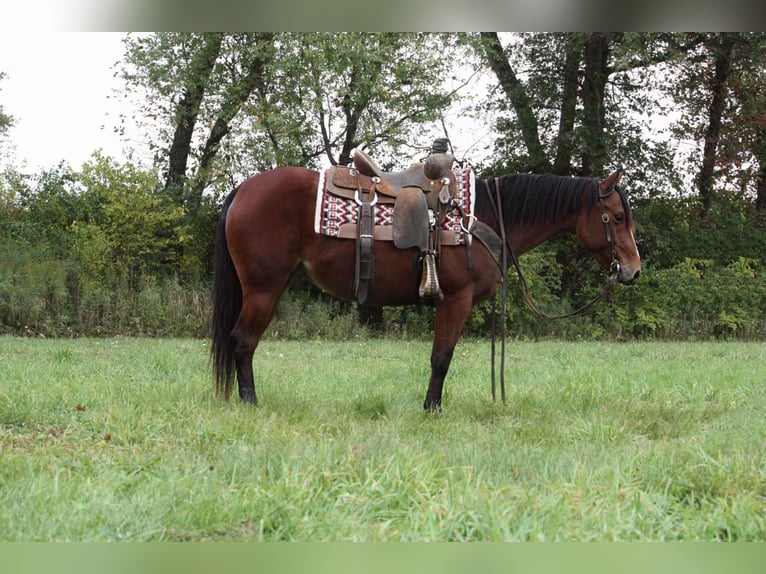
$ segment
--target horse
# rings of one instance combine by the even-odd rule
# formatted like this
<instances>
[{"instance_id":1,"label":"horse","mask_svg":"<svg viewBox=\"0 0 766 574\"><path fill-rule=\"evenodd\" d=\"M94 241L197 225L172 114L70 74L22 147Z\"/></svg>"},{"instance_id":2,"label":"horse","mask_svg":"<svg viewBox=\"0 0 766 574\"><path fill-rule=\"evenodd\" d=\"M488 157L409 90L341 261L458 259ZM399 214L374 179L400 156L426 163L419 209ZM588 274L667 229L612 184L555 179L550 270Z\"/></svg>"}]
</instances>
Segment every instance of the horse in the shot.
<instances>
[{"instance_id":1,"label":"horse","mask_svg":"<svg viewBox=\"0 0 766 574\"><path fill-rule=\"evenodd\" d=\"M257 405L252 357L295 270L302 265L311 281L325 292L343 300L354 300L355 241L318 234L313 224L320 172L301 167L283 166L254 175L244 181L225 198L215 235L210 353L217 395L229 400L236 375L240 400ZM603 180L596 178L525 174L511 174L475 181L475 218L501 238L505 249L517 257L561 233L574 233L584 247L592 253L603 268L612 270L616 282L632 285L641 273L641 262L634 235L633 217L626 194L618 183L622 174L619 169ZM473 241L470 250L463 246L441 246L438 265L442 296L429 303L435 306L431 356L431 373L423 406L427 411L441 411L443 386L455 348L473 306L493 296L508 267L483 244ZM374 283L369 303L380 306L397 306L423 303L418 293L418 249L398 249L391 241L375 241Z\"/></svg>"}]
</instances>

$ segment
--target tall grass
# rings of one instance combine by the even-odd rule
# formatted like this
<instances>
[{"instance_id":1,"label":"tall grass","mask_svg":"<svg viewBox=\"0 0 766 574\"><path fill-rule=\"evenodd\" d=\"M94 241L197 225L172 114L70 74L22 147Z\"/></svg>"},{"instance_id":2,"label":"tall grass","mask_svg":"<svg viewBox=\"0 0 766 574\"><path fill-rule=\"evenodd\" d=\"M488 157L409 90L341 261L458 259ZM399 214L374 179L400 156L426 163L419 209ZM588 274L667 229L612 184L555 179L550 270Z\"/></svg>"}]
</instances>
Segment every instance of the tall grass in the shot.
<instances>
[{"instance_id":1,"label":"tall grass","mask_svg":"<svg viewBox=\"0 0 766 574\"><path fill-rule=\"evenodd\" d=\"M214 398L203 341L124 339L44 340L0 337L0 492L0 540L561 540L766 540L766 345L755 343L513 343L509 348L507 406L490 401L487 342L465 340L459 345L446 386L444 411L436 416L420 410L428 377L429 343L362 339L351 342L264 341L256 354L258 409Z\"/></svg>"}]
</instances>

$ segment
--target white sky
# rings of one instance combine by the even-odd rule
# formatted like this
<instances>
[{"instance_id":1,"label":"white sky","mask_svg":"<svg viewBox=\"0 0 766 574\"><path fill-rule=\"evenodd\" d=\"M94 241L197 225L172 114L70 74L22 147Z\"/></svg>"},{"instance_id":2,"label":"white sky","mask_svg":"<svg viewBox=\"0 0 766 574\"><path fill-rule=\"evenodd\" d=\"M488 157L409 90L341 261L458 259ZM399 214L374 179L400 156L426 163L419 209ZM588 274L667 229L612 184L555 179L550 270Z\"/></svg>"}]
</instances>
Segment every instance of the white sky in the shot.
<instances>
[{"instance_id":1,"label":"white sky","mask_svg":"<svg viewBox=\"0 0 766 574\"><path fill-rule=\"evenodd\" d=\"M148 153L138 141L137 129L129 124L127 138L115 133L114 128L120 124L120 114L131 113L117 93L123 91L123 84L115 75L116 65L123 55L123 33L105 32L47 32L27 33L10 30L0 33L0 70L7 74L0 82L0 106L16 120L2 149L10 149L10 158L0 155L0 165L9 162L29 174L56 166L63 161L78 170L99 148L107 155L118 159L126 156L127 148L134 147L138 161ZM482 149L491 138L491 123L479 129L469 118L451 117L449 113L447 119L457 155L474 161L487 150Z\"/></svg>"},{"instance_id":2,"label":"white sky","mask_svg":"<svg viewBox=\"0 0 766 574\"><path fill-rule=\"evenodd\" d=\"M77 170L95 151L102 148L107 155L118 157L123 153L123 142L113 128L119 124L120 106L114 90L121 87L121 81L115 76L114 66L122 56L122 33L86 32L26 32L5 30L0 35L0 70L7 74L0 82L0 101L5 113L15 117L15 124L9 131L9 140L14 164L29 172L50 168L63 160Z\"/></svg>"}]
</instances>

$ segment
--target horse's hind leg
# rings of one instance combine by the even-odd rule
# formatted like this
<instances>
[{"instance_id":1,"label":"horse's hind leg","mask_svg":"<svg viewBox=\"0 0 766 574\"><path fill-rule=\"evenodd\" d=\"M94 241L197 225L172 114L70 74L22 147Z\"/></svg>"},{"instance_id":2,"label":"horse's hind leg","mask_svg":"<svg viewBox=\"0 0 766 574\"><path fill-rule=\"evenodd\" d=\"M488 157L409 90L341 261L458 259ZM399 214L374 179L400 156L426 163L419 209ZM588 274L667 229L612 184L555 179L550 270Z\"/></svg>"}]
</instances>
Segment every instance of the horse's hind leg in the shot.
<instances>
[{"instance_id":1,"label":"horse's hind leg","mask_svg":"<svg viewBox=\"0 0 766 574\"><path fill-rule=\"evenodd\" d=\"M234 342L234 354L240 400L247 403L258 404L255 389L253 367L253 355L273 315L275 307L281 293L281 289L275 292L259 293L251 293L244 296L240 315L231 335Z\"/></svg>"}]
</instances>

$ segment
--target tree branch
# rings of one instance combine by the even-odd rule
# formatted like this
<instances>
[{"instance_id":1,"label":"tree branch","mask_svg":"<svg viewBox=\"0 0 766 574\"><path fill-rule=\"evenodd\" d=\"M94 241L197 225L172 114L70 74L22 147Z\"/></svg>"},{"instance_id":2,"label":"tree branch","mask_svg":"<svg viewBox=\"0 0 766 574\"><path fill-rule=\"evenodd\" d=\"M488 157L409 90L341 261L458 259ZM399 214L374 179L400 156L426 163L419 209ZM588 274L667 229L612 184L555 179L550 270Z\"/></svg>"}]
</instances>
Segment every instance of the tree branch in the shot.
<instances>
[{"instance_id":1,"label":"tree branch","mask_svg":"<svg viewBox=\"0 0 766 574\"><path fill-rule=\"evenodd\" d=\"M497 77L499 82L516 113L528 153L529 159L529 171L543 173L551 171L551 167L540 141L538 123L525 87L517 77L506 56L496 32L482 32L481 36L483 52L486 61Z\"/></svg>"}]
</instances>

